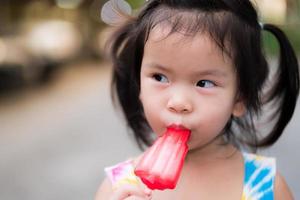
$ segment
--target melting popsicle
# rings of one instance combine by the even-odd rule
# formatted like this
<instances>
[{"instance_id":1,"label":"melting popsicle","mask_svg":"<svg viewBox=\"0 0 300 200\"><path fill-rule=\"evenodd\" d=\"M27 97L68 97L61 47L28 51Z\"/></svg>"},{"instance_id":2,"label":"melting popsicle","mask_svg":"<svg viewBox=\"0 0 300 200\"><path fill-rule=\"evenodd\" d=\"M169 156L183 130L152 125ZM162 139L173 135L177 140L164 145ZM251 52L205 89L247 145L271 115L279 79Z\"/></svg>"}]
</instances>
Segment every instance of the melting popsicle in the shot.
<instances>
[{"instance_id":1,"label":"melting popsicle","mask_svg":"<svg viewBox=\"0 0 300 200\"><path fill-rule=\"evenodd\" d=\"M190 136L190 130L173 127L168 127L166 132L154 142L154 143L145 153L137 165L134 172L143 182L148 188L161 190L168 189L174 189L178 180L183 164L186 155L188 150L187 143Z\"/></svg>"}]
</instances>

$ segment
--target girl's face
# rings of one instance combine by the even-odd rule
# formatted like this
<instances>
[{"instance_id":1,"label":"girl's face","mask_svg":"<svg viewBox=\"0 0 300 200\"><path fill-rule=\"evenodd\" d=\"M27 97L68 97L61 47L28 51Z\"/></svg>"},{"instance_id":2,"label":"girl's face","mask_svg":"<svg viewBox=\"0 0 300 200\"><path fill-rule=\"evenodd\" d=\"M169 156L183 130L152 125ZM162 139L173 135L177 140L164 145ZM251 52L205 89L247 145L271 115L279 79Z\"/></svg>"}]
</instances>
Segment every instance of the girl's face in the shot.
<instances>
[{"instance_id":1,"label":"girl's face","mask_svg":"<svg viewBox=\"0 0 300 200\"><path fill-rule=\"evenodd\" d=\"M163 134L168 126L182 126L191 130L192 134L188 143L189 150L214 145L218 142L214 139L222 132L231 115L240 116L244 113L244 107L242 103L236 99L237 85L236 74L232 62L216 45L206 34L199 34L194 37L189 37L179 33L174 33L166 37L169 30L159 25L151 31L149 38L145 45L140 77L141 82L140 97L144 110L145 116L154 132L159 136Z\"/></svg>"}]
</instances>

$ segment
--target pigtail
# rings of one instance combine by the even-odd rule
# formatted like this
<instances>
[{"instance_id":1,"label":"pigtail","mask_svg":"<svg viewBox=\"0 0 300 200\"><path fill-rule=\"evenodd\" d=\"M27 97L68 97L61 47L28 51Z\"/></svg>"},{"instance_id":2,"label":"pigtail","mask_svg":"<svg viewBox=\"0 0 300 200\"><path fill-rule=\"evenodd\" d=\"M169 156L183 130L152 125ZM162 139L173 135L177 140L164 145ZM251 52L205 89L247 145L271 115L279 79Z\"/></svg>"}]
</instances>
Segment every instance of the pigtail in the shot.
<instances>
[{"instance_id":1,"label":"pigtail","mask_svg":"<svg viewBox=\"0 0 300 200\"><path fill-rule=\"evenodd\" d=\"M113 72L111 88L111 97L115 106L117 105L117 101L118 100L120 95L118 91L118 85L121 80L125 81L126 77L131 76L127 73L122 75L122 68L126 66L124 66L126 61L122 60L119 59L120 55L120 47L124 47L124 42L125 44L128 39L129 34L130 36L130 31L132 27L132 24L128 23L127 23L115 31L113 33L110 37L106 43L105 49L108 51L107 53L110 57L113 63ZM117 97L114 95L118 95L118 98L115 98Z\"/></svg>"},{"instance_id":2,"label":"pigtail","mask_svg":"<svg viewBox=\"0 0 300 200\"><path fill-rule=\"evenodd\" d=\"M144 116L142 105L139 99L140 87L140 72L144 48L145 42L149 31L149 27L146 19L153 8L158 5L158 1L150 1L137 17L128 18L124 23L115 30L108 41L106 47L109 51L108 53L113 64L113 69L111 87L111 93L114 106L120 106L124 114L128 127L132 129L136 141L141 150L145 145L148 146L152 145L153 140L150 134L151 130Z\"/></svg>"},{"instance_id":3,"label":"pigtail","mask_svg":"<svg viewBox=\"0 0 300 200\"><path fill-rule=\"evenodd\" d=\"M277 120L274 126L273 130L271 130L270 134L258 143L258 147L266 147L271 145L275 143L281 135L283 131L287 125L293 115L297 101L298 96L299 92L299 69L298 65L297 58L293 49L285 34L281 30L275 26L270 24L265 24L263 27L264 30L268 31L274 35L278 41L280 49L279 62L279 66L274 79L276 81L267 96L265 103L274 102L279 104L277 108L274 112L272 117L274 120L275 116Z\"/></svg>"}]
</instances>

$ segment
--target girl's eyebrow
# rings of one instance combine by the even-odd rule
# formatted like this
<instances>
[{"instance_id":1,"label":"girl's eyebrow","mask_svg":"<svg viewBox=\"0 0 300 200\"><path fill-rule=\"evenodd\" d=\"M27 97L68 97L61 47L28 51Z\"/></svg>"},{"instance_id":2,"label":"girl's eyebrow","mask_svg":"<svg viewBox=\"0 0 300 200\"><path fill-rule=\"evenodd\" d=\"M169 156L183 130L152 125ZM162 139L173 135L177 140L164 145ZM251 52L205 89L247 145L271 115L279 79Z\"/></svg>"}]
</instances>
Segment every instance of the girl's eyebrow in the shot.
<instances>
[{"instance_id":1,"label":"girl's eyebrow","mask_svg":"<svg viewBox=\"0 0 300 200\"><path fill-rule=\"evenodd\" d=\"M146 63L144 66L148 68L154 68L164 71L169 72L170 70L166 67L160 64L152 62L148 62L150 63Z\"/></svg>"},{"instance_id":2,"label":"girl's eyebrow","mask_svg":"<svg viewBox=\"0 0 300 200\"><path fill-rule=\"evenodd\" d=\"M207 76L209 75L218 77L222 77L224 78L228 76L228 72L227 74L224 70L216 69L209 69L201 71L195 73L195 76L199 75L200 76Z\"/></svg>"},{"instance_id":3,"label":"girl's eyebrow","mask_svg":"<svg viewBox=\"0 0 300 200\"><path fill-rule=\"evenodd\" d=\"M227 74L226 71L219 69L206 69L204 70L200 70L196 72L193 72L193 76L209 76L223 77L223 78L228 76L228 72ZM158 69L166 72L170 72L171 70L169 68L157 63L147 63L146 62L145 67L149 67Z\"/></svg>"}]
</instances>

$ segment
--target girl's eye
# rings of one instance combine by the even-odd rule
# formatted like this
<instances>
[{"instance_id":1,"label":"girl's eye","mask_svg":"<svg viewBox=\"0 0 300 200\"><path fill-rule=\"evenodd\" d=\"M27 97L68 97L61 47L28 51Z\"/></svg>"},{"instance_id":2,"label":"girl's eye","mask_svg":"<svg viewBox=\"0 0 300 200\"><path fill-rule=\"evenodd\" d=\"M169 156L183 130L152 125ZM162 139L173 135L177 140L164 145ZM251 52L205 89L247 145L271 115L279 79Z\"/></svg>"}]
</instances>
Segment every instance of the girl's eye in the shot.
<instances>
[{"instance_id":1,"label":"girl's eye","mask_svg":"<svg viewBox=\"0 0 300 200\"><path fill-rule=\"evenodd\" d=\"M197 82L197 86L200 87L206 88L210 88L215 86L215 83L211 82L213 81L205 80L201 80Z\"/></svg>"},{"instance_id":2,"label":"girl's eye","mask_svg":"<svg viewBox=\"0 0 300 200\"><path fill-rule=\"evenodd\" d=\"M165 83L169 82L168 81L167 77L161 74L155 74L152 76L156 81L160 82Z\"/></svg>"}]
</instances>

